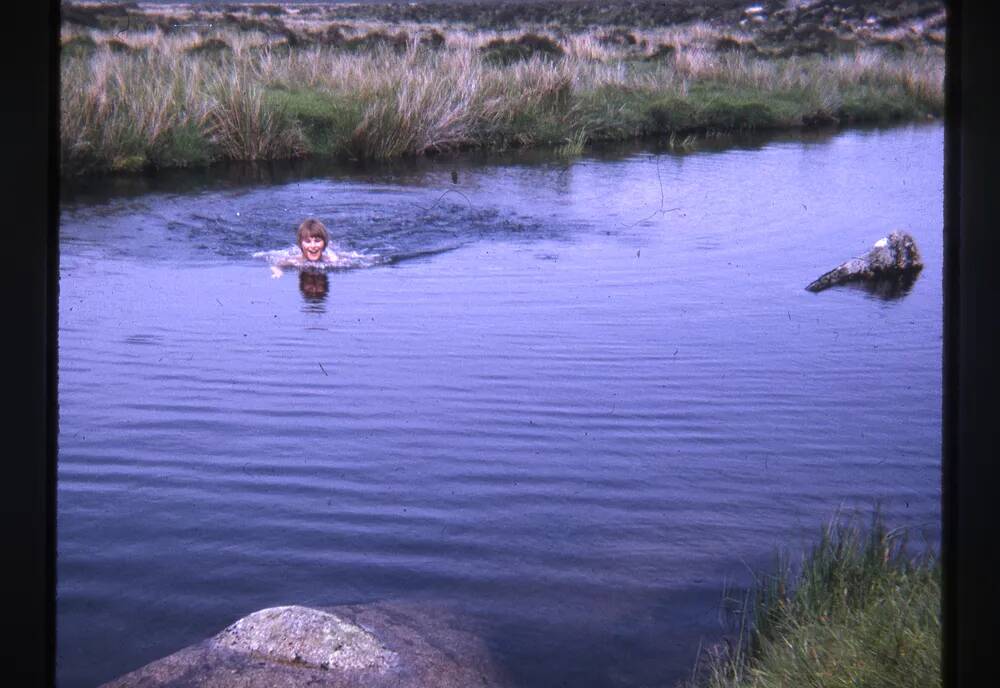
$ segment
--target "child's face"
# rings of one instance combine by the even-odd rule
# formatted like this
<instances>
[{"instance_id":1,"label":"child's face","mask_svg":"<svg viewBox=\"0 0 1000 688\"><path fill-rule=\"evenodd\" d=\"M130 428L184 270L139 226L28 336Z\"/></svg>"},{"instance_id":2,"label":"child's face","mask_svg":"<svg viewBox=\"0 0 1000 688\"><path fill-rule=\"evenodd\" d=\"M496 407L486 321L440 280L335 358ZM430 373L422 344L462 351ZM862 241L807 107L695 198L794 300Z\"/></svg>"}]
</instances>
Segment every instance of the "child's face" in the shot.
<instances>
[{"instance_id":1,"label":"child's face","mask_svg":"<svg viewBox=\"0 0 1000 688\"><path fill-rule=\"evenodd\" d=\"M302 238L300 245L302 251L305 258L310 261L315 261L320 259L325 248L325 243L321 237L315 237L307 236Z\"/></svg>"}]
</instances>

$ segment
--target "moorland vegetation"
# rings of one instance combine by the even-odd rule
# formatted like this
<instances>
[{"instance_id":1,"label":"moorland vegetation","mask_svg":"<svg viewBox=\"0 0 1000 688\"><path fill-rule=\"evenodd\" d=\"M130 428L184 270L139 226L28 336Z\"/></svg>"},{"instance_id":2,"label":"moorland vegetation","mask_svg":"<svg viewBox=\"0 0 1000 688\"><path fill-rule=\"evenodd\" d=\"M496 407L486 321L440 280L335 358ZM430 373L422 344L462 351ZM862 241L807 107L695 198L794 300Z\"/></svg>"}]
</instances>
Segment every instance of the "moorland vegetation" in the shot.
<instances>
[{"instance_id":1,"label":"moorland vegetation","mask_svg":"<svg viewBox=\"0 0 1000 688\"><path fill-rule=\"evenodd\" d=\"M741 130L828 126L935 118L944 112L944 8L939 1L764 3L751 7L725 0L710 0L693 12L691 3L663 2L644 14L642 1L616 4L530 3L514 24L507 4L473 3L357 5L181 4L69 4L62 7L60 130L62 175L202 165L221 160L273 160L312 156L381 159L461 150L543 146L573 152L592 142L655 136L685 146L700 137Z\"/></svg>"}]
</instances>

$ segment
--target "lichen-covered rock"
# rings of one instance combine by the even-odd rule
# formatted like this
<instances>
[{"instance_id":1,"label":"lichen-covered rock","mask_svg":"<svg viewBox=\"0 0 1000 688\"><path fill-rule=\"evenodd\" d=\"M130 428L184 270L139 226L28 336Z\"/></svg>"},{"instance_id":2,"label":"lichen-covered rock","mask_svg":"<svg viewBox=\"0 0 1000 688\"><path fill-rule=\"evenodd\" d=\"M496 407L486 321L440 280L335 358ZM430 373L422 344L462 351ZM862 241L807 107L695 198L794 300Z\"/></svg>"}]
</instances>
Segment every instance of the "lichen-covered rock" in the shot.
<instances>
[{"instance_id":1,"label":"lichen-covered rock","mask_svg":"<svg viewBox=\"0 0 1000 688\"><path fill-rule=\"evenodd\" d=\"M244 617L206 641L188 647L105 684L102 688L296 688L303 685L318 688L506 688L512 685L492 660L482 640L457 623L458 619L441 608L387 603L315 609L296 605L264 609Z\"/></svg>"},{"instance_id":2,"label":"lichen-covered rock","mask_svg":"<svg viewBox=\"0 0 1000 688\"><path fill-rule=\"evenodd\" d=\"M365 670L383 674L398 661L398 655L383 646L371 633L339 616L319 610L300 606L283 606L261 610L239 620L222 631L212 639L212 643L224 648L253 655L266 660L306 665L314 668L353 671Z\"/></svg>"},{"instance_id":3,"label":"lichen-covered rock","mask_svg":"<svg viewBox=\"0 0 1000 688\"><path fill-rule=\"evenodd\" d=\"M833 286L850 282L876 279L905 274L913 275L923 267L921 256L912 237L904 232L895 231L877 241L872 248L865 256L849 260L821 276L806 287L808 291L818 292Z\"/></svg>"}]
</instances>

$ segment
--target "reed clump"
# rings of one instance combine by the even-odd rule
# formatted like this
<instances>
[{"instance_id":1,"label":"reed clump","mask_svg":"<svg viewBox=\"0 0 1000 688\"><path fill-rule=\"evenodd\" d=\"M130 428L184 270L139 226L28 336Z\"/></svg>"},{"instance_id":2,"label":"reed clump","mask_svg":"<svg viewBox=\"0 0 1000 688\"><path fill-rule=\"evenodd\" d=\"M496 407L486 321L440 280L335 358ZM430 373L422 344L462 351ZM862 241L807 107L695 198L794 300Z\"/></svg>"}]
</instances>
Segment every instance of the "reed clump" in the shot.
<instances>
[{"instance_id":1,"label":"reed clump","mask_svg":"<svg viewBox=\"0 0 1000 688\"><path fill-rule=\"evenodd\" d=\"M735 610L737 638L712 649L702 656L687 688L769 688L867 686L888 688L892 686L932 687L941 686L941 565L938 555L929 549L913 555L902 532L888 530L877 513L867 528L860 527L855 519L836 519L824 529L819 542L805 558L795 574L786 557L779 559L776 573L757 576L751 590Z\"/></svg>"},{"instance_id":2,"label":"reed clump","mask_svg":"<svg viewBox=\"0 0 1000 688\"><path fill-rule=\"evenodd\" d=\"M206 136L225 158L236 160L260 160L283 159L299 157L307 151L302 130L284 108L268 106L263 89L250 72L240 69L232 71L221 71L213 74L207 85L208 91L213 101L206 119Z\"/></svg>"},{"instance_id":3,"label":"reed clump","mask_svg":"<svg viewBox=\"0 0 1000 688\"><path fill-rule=\"evenodd\" d=\"M108 19L89 10L63 29L61 64L61 170L66 175L203 164L219 160L264 160L316 155L366 159L431 154L469 148L498 149L545 145L571 152L590 142L652 136L682 140L716 132L939 117L943 109L944 58L936 47L894 54L873 46L836 54L779 56L752 35L699 22L653 29L592 28L577 32L550 32L541 27L511 32L415 23L331 22L327 14L249 12L234 5L230 10L165 9L140 16L138 8L117 9L111 20L135 19L136 30L113 30L80 25Z\"/></svg>"}]
</instances>

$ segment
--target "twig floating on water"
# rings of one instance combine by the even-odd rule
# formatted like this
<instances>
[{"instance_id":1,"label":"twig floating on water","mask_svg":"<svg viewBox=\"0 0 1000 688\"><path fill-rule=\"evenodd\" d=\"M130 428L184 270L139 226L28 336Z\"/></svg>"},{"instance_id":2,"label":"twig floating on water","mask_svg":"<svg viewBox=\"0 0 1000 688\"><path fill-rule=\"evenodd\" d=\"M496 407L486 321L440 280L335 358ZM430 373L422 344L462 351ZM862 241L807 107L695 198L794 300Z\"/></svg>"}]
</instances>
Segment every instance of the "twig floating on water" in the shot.
<instances>
[{"instance_id":1,"label":"twig floating on water","mask_svg":"<svg viewBox=\"0 0 1000 688\"><path fill-rule=\"evenodd\" d=\"M682 208L676 207L668 209L664 209L664 193L661 174L660 173L660 159L657 155L655 158L657 176L660 193L660 207L654 212L630 225L621 224L623 228L630 229L652 218L657 214L664 214L668 212L676 211Z\"/></svg>"},{"instance_id":2,"label":"twig floating on water","mask_svg":"<svg viewBox=\"0 0 1000 688\"><path fill-rule=\"evenodd\" d=\"M433 209L438 205L445 195L449 193L455 193L460 195L464 198L471 209L473 206L470 199L463 192L453 189L447 189L442 193L430 207L425 207L419 204L415 204L426 212L428 212Z\"/></svg>"}]
</instances>

